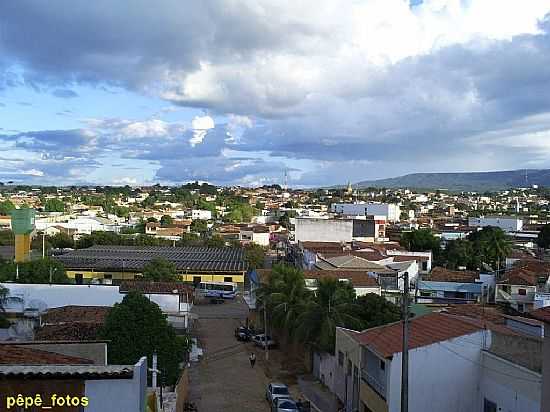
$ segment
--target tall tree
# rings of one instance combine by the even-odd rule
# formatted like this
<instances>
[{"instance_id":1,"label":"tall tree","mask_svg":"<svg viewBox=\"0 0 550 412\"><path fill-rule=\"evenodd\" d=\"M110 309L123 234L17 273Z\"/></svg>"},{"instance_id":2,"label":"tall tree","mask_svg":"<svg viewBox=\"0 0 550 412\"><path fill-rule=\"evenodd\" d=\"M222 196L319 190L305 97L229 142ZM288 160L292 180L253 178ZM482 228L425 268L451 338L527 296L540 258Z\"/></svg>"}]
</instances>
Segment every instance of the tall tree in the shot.
<instances>
[{"instance_id":1,"label":"tall tree","mask_svg":"<svg viewBox=\"0 0 550 412\"><path fill-rule=\"evenodd\" d=\"M0 281L9 281L23 283L36 283L45 284L50 282L55 283L69 283L64 266L57 260L49 258L37 259L16 264L12 262L6 262L0 265Z\"/></svg>"},{"instance_id":2,"label":"tall tree","mask_svg":"<svg viewBox=\"0 0 550 412\"><path fill-rule=\"evenodd\" d=\"M8 199L4 201L1 201L0 204L0 215L4 215L4 216L8 215L15 209L15 205Z\"/></svg>"},{"instance_id":3,"label":"tall tree","mask_svg":"<svg viewBox=\"0 0 550 412\"><path fill-rule=\"evenodd\" d=\"M166 317L162 312L158 305L136 292L132 292L125 296L121 303L115 304L107 316L105 324L100 333L101 338L108 341L108 360L110 364L134 364L143 356L147 356L149 367L152 367L152 356L155 351L158 356L158 367L169 386L177 382L180 372L180 364L185 357L185 352L189 350L189 339L177 336L173 328L168 323Z\"/></svg>"},{"instance_id":4,"label":"tall tree","mask_svg":"<svg viewBox=\"0 0 550 412\"><path fill-rule=\"evenodd\" d=\"M143 277L145 280L156 281L175 281L179 279L176 273L177 270L175 264L171 262L164 258L155 258L145 265L143 269Z\"/></svg>"},{"instance_id":5,"label":"tall tree","mask_svg":"<svg viewBox=\"0 0 550 412\"><path fill-rule=\"evenodd\" d=\"M542 248L546 249L550 247L550 224L547 224L543 226L538 235L537 242L538 246Z\"/></svg>"},{"instance_id":6,"label":"tall tree","mask_svg":"<svg viewBox=\"0 0 550 412\"><path fill-rule=\"evenodd\" d=\"M402 246L412 251L432 251L435 257L440 251L440 241L433 233L430 229L420 229L402 233L400 242L401 246Z\"/></svg>"},{"instance_id":7,"label":"tall tree","mask_svg":"<svg viewBox=\"0 0 550 412\"><path fill-rule=\"evenodd\" d=\"M393 322L399 321L401 314L400 308L383 297L373 293L369 293L357 298L355 308L356 317L361 321L362 325L361 329L366 329Z\"/></svg>"},{"instance_id":8,"label":"tall tree","mask_svg":"<svg viewBox=\"0 0 550 412\"><path fill-rule=\"evenodd\" d=\"M313 295L305 286L304 276L302 271L292 267L283 265L275 265L267 282L262 285L256 293L262 307L267 307L268 311L271 315L275 327L284 331L287 336L292 335L297 328L297 321L299 314L303 311L305 304Z\"/></svg>"},{"instance_id":9,"label":"tall tree","mask_svg":"<svg viewBox=\"0 0 550 412\"><path fill-rule=\"evenodd\" d=\"M161 227L162 226L168 226L173 224L173 218L169 215L163 215L160 220Z\"/></svg>"},{"instance_id":10,"label":"tall tree","mask_svg":"<svg viewBox=\"0 0 550 412\"><path fill-rule=\"evenodd\" d=\"M307 343L317 349L330 353L334 353L335 337L335 329L337 326L350 328L357 330L362 328L361 320L356 316L355 299L355 291L349 282L341 282L337 279L331 278L324 278L319 281L317 290L315 292L315 297L307 302L296 320L296 336L301 340Z\"/></svg>"},{"instance_id":11,"label":"tall tree","mask_svg":"<svg viewBox=\"0 0 550 412\"><path fill-rule=\"evenodd\" d=\"M65 210L65 203L59 199L55 198L50 198L52 199L47 199L44 204L44 210L47 212L64 212Z\"/></svg>"},{"instance_id":12,"label":"tall tree","mask_svg":"<svg viewBox=\"0 0 550 412\"><path fill-rule=\"evenodd\" d=\"M257 244L252 243L244 246L244 255L245 259L248 264L249 269L263 268L266 254L266 248L262 246Z\"/></svg>"},{"instance_id":13,"label":"tall tree","mask_svg":"<svg viewBox=\"0 0 550 412\"><path fill-rule=\"evenodd\" d=\"M74 248L75 243L74 242L73 238L66 233L62 232L59 232L49 238L49 241L54 248Z\"/></svg>"}]
</instances>

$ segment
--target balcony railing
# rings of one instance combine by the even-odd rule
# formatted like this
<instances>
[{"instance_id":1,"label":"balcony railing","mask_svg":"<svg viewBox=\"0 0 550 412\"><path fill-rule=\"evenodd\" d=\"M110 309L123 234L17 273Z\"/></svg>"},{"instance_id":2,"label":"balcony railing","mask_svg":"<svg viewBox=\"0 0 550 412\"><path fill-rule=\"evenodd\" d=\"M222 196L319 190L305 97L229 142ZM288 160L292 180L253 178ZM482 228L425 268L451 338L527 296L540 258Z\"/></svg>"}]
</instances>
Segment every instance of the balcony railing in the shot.
<instances>
[{"instance_id":1,"label":"balcony railing","mask_svg":"<svg viewBox=\"0 0 550 412\"><path fill-rule=\"evenodd\" d=\"M501 289L497 289L497 294L496 301L505 301L522 302L527 303L535 301L535 292L528 292L524 294L512 293L508 293Z\"/></svg>"},{"instance_id":2,"label":"balcony railing","mask_svg":"<svg viewBox=\"0 0 550 412\"><path fill-rule=\"evenodd\" d=\"M378 379L368 373L366 369L362 369L361 372L361 377L364 382L365 382L376 392L384 399L386 399L386 397L385 384L381 383Z\"/></svg>"}]
</instances>

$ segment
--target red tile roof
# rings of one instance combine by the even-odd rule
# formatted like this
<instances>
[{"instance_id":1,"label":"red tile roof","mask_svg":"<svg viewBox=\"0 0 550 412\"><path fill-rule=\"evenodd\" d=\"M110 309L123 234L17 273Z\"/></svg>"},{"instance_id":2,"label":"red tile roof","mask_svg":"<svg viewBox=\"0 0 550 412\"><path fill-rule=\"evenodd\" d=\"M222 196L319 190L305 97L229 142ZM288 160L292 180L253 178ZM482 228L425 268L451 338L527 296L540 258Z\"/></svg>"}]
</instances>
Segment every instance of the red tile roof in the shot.
<instances>
[{"instance_id":1,"label":"red tile roof","mask_svg":"<svg viewBox=\"0 0 550 412\"><path fill-rule=\"evenodd\" d=\"M173 290L177 290L179 294L185 295L186 292L192 295L193 291L191 287L181 282L163 282L141 281L123 281L119 288L120 293L127 293L131 291L135 291L147 294L175 294Z\"/></svg>"},{"instance_id":2,"label":"red tile roof","mask_svg":"<svg viewBox=\"0 0 550 412\"><path fill-rule=\"evenodd\" d=\"M440 313L432 313L412 319L410 322L409 349L414 349L466 335L474 333L483 329L483 325L476 325L475 322L466 321L457 317ZM354 337L360 343L372 349L381 356L387 358L396 353L402 352L402 322L399 322L369 329Z\"/></svg>"},{"instance_id":3,"label":"red tile roof","mask_svg":"<svg viewBox=\"0 0 550 412\"><path fill-rule=\"evenodd\" d=\"M84 322L97 323L104 323L106 317L111 308L106 306L85 306L70 305L61 307L49 309L46 314L42 315L41 319L43 324L62 324L75 322L86 323Z\"/></svg>"},{"instance_id":4,"label":"red tile roof","mask_svg":"<svg viewBox=\"0 0 550 412\"><path fill-rule=\"evenodd\" d=\"M479 277L476 271L457 271L449 270L445 268L441 267L436 267L432 269L429 275L422 279L426 281L451 282L470 283L474 283Z\"/></svg>"},{"instance_id":5,"label":"red tile roof","mask_svg":"<svg viewBox=\"0 0 550 412\"><path fill-rule=\"evenodd\" d=\"M539 309L538 309L531 312L529 314L535 319L542 321L546 323L550 323L550 307L544 307Z\"/></svg>"},{"instance_id":6,"label":"red tile roof","mask_svg":"<svg viewBox=\"0 0 550 412\"><path fill-rule=\"evenodd\" d=\"M21 346L7 345L0 345L0 364L19 365L54 365L89 364L94 364L91 360L65 355L55 353Z\"/></svg>"},{"instance_id":7,"label":"red tile roof","mask_svg":"<svg viewBox=\"0 0 550 412\"><path fill-rule=\"evenodd\" d=\"M99 332L102 326L102 323L83 322L72 322L70 323L46 325L39 328L35 333L35 339L38 340L66 341L82 341L97 340L99 337Z\"/></svg>"},{"instance_id":8,"label":"red tile roof","mask_svg":"<svg viewBox=\"0 0 550 412\"><path fill-rule=\"evenodd\" d=\"M452 315L461 316L484 320L494 323L504 323L504 320L501 307L497 306L484 306L480 304L472 303L466 304L449 304L441 310Z\"/></svg>"},{"instance_id":9,"label":"red tile roof","mask_svg":"<svg viewBox=\"0 0 550 412\"><path fill-rule=\"evenodd\" d=\"M548 279L550 272L550 265L546 262L530 260L524 260L518 262L509 270L504 274L504 279L500 283L515 285L537 286L541 277Z\"/></svg>"}]
</instances>

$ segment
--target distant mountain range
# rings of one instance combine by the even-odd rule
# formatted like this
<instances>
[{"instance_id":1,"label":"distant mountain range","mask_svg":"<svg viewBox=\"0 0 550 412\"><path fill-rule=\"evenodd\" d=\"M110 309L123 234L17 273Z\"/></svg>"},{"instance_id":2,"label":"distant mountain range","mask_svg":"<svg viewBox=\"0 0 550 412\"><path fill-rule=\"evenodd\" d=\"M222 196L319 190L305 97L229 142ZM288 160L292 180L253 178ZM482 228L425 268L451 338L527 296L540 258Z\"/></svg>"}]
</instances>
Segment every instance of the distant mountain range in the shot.
<instances>
[{"instance_id":1,"label":"distant mountain range","mask_svg":"<svg viewBox=\"0 0 550 412\"><path fill-rule=\"evenodd\" d=\"M521 187L528 187L535 185L550 187L550 169L520 169L522 170L487 172L441 173L417 173L391 178L368 181L362 181L352 185L355 187L362 188L370 187L434 189L444 189L452 191L476 191L499 190Z\"/></svg>"}]
</instances>

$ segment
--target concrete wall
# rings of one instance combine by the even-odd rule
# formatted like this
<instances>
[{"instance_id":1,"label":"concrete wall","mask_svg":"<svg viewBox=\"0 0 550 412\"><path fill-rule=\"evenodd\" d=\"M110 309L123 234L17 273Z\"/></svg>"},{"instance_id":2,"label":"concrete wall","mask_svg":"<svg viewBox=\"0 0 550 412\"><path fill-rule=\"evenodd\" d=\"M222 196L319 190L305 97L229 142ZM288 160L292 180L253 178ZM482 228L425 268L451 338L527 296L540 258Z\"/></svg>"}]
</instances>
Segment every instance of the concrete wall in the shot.
<instances>
[{"instance_id":1,"label":"concrete wall","mask_svg":"<svg viewBox=\"0 0 550 412\"><path fill-rule=\"evenodd\" d=\"M483 336L484 332L480 331L475 333L439 343L415 349L409 351L409 411L438 412L470 412L479 410L479 399L478 384L481 374L481 350L484 341ZM401 368L401 352L394 355L392 360L385 367L389 370L387 399L390 412L400 412Z\"/></svg>"},{"instance_id":2,"label":"concrete wall","mask_svg":"<svg viewBox=\"0 0 550 412\"><path fill-rule=\"evenodd\" d=\"M542 368L542 358L543 342L540 338L517 335L511 335L492 332L491 344L489 348L490 352L512 362L537 372L541 372Z\"/></svg>"},{"instance_id":3,"label":"concrete wall","mask_svg":"<svg viewBox=\"0 0 550 412\"><path fill-rule=\"evenodd\" d=\"M523 220L513 217L498 216L496 217L470 217L468 220L468 225L472 227L482 227L491 226L498 227L505 231L521 231L523 227Z\"/></svg>"},{"instance_id":4,"label":"concrete wall","mask_svg":"<svg viewBox=\"0 0 550 412\"><path fill-rule=\"evenodd\" d=\"M43 311L49 308L55 308L69 305L90 306L112 306L116 303L121 302L125 295L119 292L119 286L97 285L76 285L72 284L64 285L2 283L1 285L9 290L10 296L19 297L22 301L22 308L28 308L37 307ZM179 303L177 294L171 295L157 295L147 294L148 298L159 305L163 312L177 312Z\"/></svg>"},{"instance_id":5,"label":"concrete wall","mask_svg":"<svg viewBox=\"0 0 550 412\"><path fill-rule=\"evenodd\" d=\"M481 397L479 406L479 410L483 410L484 398L497 404L497 410L505 412L540 412L540 406L542 379L541 375L483 350L482 355L482 360Z\"/></svg>"},{"instance_id":6,"label":"concrete wall","mask_svg":"<svg viewBox=\"0 0 550 412\"><path fill-rule=\"evenodd\" d=\"M145 412L145 396L147 385L147 361L144 356L134 367L133 379L113 379L87 380L85 383L85 394L89 399L89 405L85 410L88 412L102 412L109 411L132 412Z\"/></svg>"},{"instance_id":7,"label":"concrete wall","mask_svg":"<svg viewBox=\"0 0 550 412\"><path fill-rule=\"evenodd\" d=\"M348 242L352 241L353 229L353 221L351 220L318 219L302 218L297 218L295 221L295 240L299 241Z\"/></svg>"},{"instance_id":8,"label":"concrete wall","mask_svg":"<svg viewBox=\"0 0 550 412\"><path fill-rule=\"evenodd\" d=\"M18 342L17 345L22 345L26 347L41 350L57 353L65 355L78 357L94 361L95 365L107 365L107 343L103 342L36 342L30 343L22 342Z\"/></svg>"}]
</instances>

